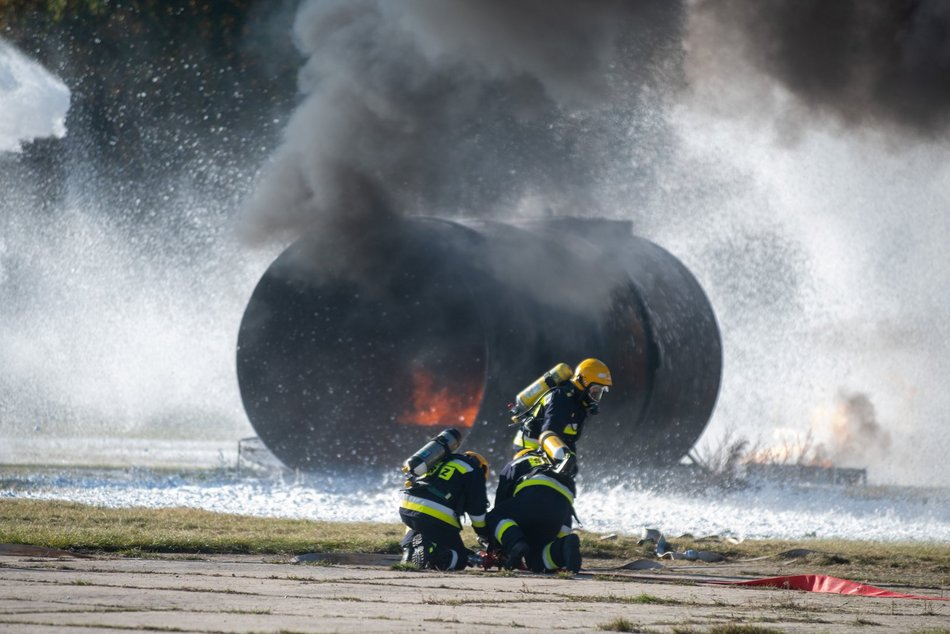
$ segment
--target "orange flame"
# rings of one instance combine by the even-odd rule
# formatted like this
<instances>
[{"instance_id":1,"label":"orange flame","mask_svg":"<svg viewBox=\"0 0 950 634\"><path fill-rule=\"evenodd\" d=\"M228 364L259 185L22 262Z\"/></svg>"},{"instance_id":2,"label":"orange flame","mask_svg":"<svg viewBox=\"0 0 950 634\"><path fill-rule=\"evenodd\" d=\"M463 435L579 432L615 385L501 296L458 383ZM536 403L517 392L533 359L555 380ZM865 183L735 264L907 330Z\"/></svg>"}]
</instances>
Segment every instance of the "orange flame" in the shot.
<instances>
[{"instance_id":1,"label":"orange flame","mask_svg":"<svg viewBox=\"0 0 950 634\"><path fill-rule=\"evenodd\" d=\"M833 405L827 404L816 407L812 414L812 421L804 437L788 428L781 428L774 434L780 441L778 445L748 452L744 459L746 463L798 465L830 468L834 466L842 467L859 466L875 456L883 456L890 446L891 440L890 434L877 420L875 409L868 395L858 392L846 392L842 390L838 394ZM819 442L816 435L826 440Z\"/></svg>"},{"instance_id":2,"label":"orange flame","mask_svg":"<svg viewBox=\"0 0 950 634\"><path fill-rule=\"evenodd\" d=\"M481 385L474 389L454 390L449 387L435 387L433 375L424 369L416 367L413 371L412 411L403 412L397 419L401 423L423 426L457 426L469 429L474 423L477 415L482 394Z\"/></svg>"},{"instance_id":3,"label":"orange flame","mask_svg":"<svg viewBox=\"0 0 950 634\"><path fill-rule=\"evenodd\" d=\"M745 463L762 464L796 465L829 468L833 466L832 462L829 458L827 450L823 443L816 442L810 429L804 437L797 434L785 436L779 445L751 451L745 458Z\"/></svg>"},{"instance_id":4,"label":"orange flame","mask_svg":"<svg viewBox=\"0 0 950 634\"><path fill-rule=\"evenodd\" d=\"M823 445L809 446L803 443L795 443L772 447L753 452L746 457L744 462L754 464L763 464L796 465L830 468L834 466L831 460L825 454Z\"/></svg>"}]
</instances>

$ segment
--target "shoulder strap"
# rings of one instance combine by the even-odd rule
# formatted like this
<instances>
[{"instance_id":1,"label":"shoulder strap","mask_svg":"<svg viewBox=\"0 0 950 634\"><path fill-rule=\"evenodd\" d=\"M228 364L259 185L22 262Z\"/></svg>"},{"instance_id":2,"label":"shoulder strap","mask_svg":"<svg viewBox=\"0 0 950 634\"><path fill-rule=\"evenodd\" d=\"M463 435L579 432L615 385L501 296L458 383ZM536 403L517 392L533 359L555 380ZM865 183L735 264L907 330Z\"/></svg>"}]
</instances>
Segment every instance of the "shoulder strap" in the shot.
<instances>
[{"instance_id":1,"label":"shoulder strap","mask_svg":"<svg viewBox=\"0 0 950 634\"><path fill-rule=\"evenodd\" d=\"M433 483L423 478L415 481L404 491L411 494L422 492L427 492L442 500L448 502L452 500L453 496L450 492L444 491Z\"/></svg>"}]
</instances>

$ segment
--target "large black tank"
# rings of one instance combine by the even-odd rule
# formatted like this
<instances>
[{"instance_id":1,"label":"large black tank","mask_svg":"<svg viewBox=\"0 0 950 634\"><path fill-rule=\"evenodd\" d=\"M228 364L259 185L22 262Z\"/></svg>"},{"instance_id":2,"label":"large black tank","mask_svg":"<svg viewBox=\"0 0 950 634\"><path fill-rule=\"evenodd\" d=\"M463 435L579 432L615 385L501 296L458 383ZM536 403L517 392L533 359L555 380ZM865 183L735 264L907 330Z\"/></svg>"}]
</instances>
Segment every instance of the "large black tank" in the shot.
<instances>
[{"instance_id":1,"label":"large black tank","mask_svg":"<svg viewBox=\"0 0 950 634\"><path fill-rule=\"evenodd\" d=\"M601 414L589 419L578 451L586 472L593 465L664 465L678 460L691 448L706 426L716 401L721 375L721 342L712 307L694 277L674 256L649 241L633 236L630 223L587 219L552 219L507 223L412 217L377 223L356 238L340 239L321 234L298 240L274 262L257 285L244 314L238 338L237 369L243 404L253 427L270 450L289 467L312 470L359 464L395 467L427 439L447 425L465 432L464 447L494 456L496 467L510 456L513 429L506 408L521 389L560 361L573 366L586 357L598 357L610 367L615 384L604 400Z\"/></svg>"}]
</instances>

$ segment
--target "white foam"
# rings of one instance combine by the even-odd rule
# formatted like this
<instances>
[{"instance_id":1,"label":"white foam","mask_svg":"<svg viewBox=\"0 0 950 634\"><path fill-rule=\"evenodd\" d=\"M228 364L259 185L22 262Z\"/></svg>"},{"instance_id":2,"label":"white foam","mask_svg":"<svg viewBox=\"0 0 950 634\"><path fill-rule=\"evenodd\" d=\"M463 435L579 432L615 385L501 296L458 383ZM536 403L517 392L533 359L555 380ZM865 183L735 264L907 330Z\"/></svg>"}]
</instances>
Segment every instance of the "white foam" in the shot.
<instances>
[{"instance_id":1,"label":"white foam","mask_svg":"<svg viewBox=\"0 0 950 634\"><path fill-rule=\"evenodd\" d=\"M950 538L950 491L937 489L824 488L820 487L801 488L765 485L745 490L697 494L635 490L625 487L579 492L577 509L588 528L598 531L637 534L643 526L656 527L670 536L690 532L696 536L717 534L753 538L798 539L811 537L880 540L940 541Z\"/></svg>"},{"instance_id":2,"label":"white foam","mask_svg":"<svg viewBox=\"0 0 950 634\"><path fill-rule=\"evenodd\" d=\"M44 435L38 431L24 436L0 436L0 465L60 465L64 467L142 467L184 469L202 469L235 464L237 457L237 444L229 440L225 441L212 439L184 441L165 438L121 438L98 436L62 436Z\"/></svg>"},{"instance_id":3,"label":"white foam","mask_svg":"<svg viewBox=\"0 0 950 634\"><path fill-rule=\"evenodd\" d=\"M590 484L578 490L577 512L586 530L638 535L644 527L657 528L670 537L688 532L697 537L708 535L782 539L835 538L887 541L945 542L950 539L950 489L814 488L783 488L775 486L709 493L645 490L630 486L615 486L604 490ZM168 474L139 470L32 470L23 468L0 479L0 497L65 500L106 507L139 507L154 508L187 507L252 516L337 521L398 522L399 479L395 473L391 477L275 474L256 477L227 470Z\"/></svg>"}]
</instances>

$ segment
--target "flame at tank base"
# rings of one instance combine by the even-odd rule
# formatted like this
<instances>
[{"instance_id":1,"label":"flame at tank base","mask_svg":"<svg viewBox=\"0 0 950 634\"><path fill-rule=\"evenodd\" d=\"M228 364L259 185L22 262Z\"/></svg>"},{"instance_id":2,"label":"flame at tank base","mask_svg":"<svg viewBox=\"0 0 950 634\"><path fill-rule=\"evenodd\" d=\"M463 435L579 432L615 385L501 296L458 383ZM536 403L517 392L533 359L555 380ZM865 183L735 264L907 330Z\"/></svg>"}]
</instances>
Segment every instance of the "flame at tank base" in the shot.
<instances>
[{"instance_id":1,"label":"flame at tank base","mask_svg":"<svg viewBox=\"0 0 950 634\"><path fill-rule=\"evenodd\" d=\"M713 410L721 377L721 341L712 308L694 277L675 257L654 244L632 235L629 223L584 219L548 219L514 223L450 221L432 218L403 218L381 223L348 242L313 234L294 243L267 270L253 293L241 323L237 354L238 379L245 410L260 439L285 465L304 470L359 464L393 468L443 427L455 426L466 434L463 447L493 456L497 464L509 458L513 433L506 407L515 393L559 361L572 365L587 357L599 357L610 366L615 382L599 416L589 418L579 451L606 467L671 464L683 456L700 436Z\"/></svg>"}]
</instances>

